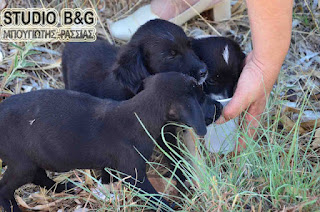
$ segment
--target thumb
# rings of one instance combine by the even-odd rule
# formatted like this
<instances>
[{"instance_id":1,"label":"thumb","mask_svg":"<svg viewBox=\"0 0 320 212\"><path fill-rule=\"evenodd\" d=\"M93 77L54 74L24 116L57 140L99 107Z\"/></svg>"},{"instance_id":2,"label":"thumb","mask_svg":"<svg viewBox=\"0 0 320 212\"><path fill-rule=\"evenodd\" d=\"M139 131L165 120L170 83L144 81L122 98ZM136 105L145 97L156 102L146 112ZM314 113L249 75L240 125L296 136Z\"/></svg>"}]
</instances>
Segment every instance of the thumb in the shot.
<instances>
[{"instance_id":1,"label":"thumb","mask_svg":"<svg viewBox=\"0 0 320 212\"><path fill-rule=\"evenodd\" d=\"M222 124L228 121L237 117L241 114L241 112L245 110L250 106L251 102L248 98L248 94L243 92L241 88L242 87L237 87L236 91L233 97L229 103L227 104L223 110L222 114L219 119L214 123L218 124Z\"/></svg>"}]
</instances>

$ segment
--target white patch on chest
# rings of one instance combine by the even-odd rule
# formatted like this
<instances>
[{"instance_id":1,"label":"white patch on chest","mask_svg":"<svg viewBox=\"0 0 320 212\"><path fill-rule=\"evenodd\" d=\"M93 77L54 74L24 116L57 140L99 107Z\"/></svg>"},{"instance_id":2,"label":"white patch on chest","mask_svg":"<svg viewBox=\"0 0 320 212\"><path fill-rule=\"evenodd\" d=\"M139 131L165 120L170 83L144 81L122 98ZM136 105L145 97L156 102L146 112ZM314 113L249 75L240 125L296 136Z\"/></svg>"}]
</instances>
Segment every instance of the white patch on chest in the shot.
<instances>
[{"instance_id":1,"label":"white patch on chest","mask_svg":"<svg viewBox=\"0 0 320 212\"><path fill-rule=\"evenodd\" d=\"M31 120L29 120L29 124L32 125L35 121L35 119Z\"/></svg>"}]
</instances>

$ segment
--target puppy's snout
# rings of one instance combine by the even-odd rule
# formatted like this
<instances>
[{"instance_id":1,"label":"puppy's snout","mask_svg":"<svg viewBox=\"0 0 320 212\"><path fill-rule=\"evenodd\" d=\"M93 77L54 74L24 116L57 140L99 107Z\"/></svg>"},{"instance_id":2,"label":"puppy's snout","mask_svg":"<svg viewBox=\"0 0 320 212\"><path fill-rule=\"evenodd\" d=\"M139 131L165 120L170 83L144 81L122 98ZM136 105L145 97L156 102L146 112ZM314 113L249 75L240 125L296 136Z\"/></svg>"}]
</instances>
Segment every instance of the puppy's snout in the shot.
<instances>
[{"instance_id":1,"label":"puppy's snout","mask_svg":"<svg viewBox=\"0 0 320 212\"><path fill-rule=\"evenodd\" d=\"M201 68L200 68L198 72L198 73L201 78L205 78L208 72L207 68L205 67Z\"/></svg>"},{"instance_id":2,"label":"puppy's snout","mask_svg":"<svg viewBox=\"0 0 320 212\"><path fill-rule=\"evenodd\" d=\"M208 75L208 71L206 66L204 65L202 65L196 69L195 74L196 72L196 77L195 77L198 81L198 82L200 85L204 83Z\"/></svg>"},{"instance_id":3,"label":"puppy's snout","mask_svg":"<svg viewBox=\"0 0 320 212\"><path fill-rule=\"evenodd\" d=\"M205 119L206 126L207 126L213 123L214 119L213 121L213 118L207 117Z\"/></svg>"},{"instance_id":4,"label":"puppy's snout","mask_svg":"<svg viewBox=\"0 0 320 212\"><path fill-rule=\"evenodd\" d=\"M215 121L221 116L223 108L223 105L221 103L217 102L216 103L214 106L214 116L205 117L205 121L207 126L211 124Z\"/></svg>"},{"instance_id":5,"label":"puppy's snout","mask_svg":"<svg viewBox=\"0 0 320 212\"><path fill-rule=\"evenodd\" d=\"M204 127L200 128L198 128L194 129L196 134L200 136L205 136L207 134L207 130L205 124Z\"/></svg>"}]
</instances>

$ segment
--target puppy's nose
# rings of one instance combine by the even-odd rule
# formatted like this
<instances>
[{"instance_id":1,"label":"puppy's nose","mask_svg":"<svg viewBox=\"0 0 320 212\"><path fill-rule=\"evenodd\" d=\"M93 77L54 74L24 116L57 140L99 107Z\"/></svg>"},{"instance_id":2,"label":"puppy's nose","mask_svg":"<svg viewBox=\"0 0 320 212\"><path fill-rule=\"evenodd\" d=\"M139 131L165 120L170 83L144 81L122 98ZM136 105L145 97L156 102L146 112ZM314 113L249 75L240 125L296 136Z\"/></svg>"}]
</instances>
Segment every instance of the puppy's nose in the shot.
<instances>
[{"instance_id":1,"label":"puppy's nose","mask_svg":"<svg viewBox=\"0 0 320 212\"><path fill-rule=\"evenodd\" d=\"M206 77L206 76L208 72L206 67L204 68L199 69L199 76L202 77Z\"/></svg>"}]
</instances>

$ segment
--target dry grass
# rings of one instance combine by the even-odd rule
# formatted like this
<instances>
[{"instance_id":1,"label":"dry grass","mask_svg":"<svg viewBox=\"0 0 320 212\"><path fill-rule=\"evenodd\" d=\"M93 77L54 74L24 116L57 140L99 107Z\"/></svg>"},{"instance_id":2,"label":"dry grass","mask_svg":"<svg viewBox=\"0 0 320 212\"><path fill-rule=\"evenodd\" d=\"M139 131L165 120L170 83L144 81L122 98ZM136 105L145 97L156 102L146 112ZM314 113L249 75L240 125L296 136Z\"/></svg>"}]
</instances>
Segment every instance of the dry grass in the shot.
<instances>
[{"instance_id":1,"label":"dry grass","mask_svg":"<svg viewBox=\"0 0 320 212\"><path fill-rule=\"evenodd\" d=\"M277 144L280 149L277 153L272 152L274 147L267 149L263 152L258 152L256 148L250 153L256 153L253 158L257 157L258 165L253 161L238 165L233 159L210 155L212 161L220 165L212 166L212 170L217 170L228 177L215 181L221 190L212 196L213 200L206 194L204 185L202 194L196 195L201 191L192 191L189 197L196 198L189 201L203 204L202 210L241 210L264 211L268 209L290 211L319 209L320 203L319 181L320 175L319 165L320 145L319 115L320 107L319 101L320 95L320 29L320 9L317 9L317 0L309 1L297 0L294 7L293 24L291 46L265 115L258 142L261 147L266 147ZM60 89L64 87L60 65L61 61L61 52L65 44L58 42L34 43L30 46L24 43L16 43L12 45L8 43L0 43L0 51L5 59L0 62L0 80L1 90L0 97L3 99L11 95L41 89ZM68 178L73 181L81 182L83 187L78 195L62 194L54 194L30 185L25 186L17 191L20 203L25 203L27 208L38 207L38 210L61 211L68 211L83 208L87 210L101 210L114 211L135 210L128 206L136 204L134 195L120 185L115 185L116 190L113 197L106 201L102 201L89 190L96 187L96 183L91 185L92 181L90 177L85 180L85 174L78 171L61 174L49 173L59 181ZM43 7L53 7L59 11L66 7L92 7L96 9L99 16L99 22L97 26L97 33L113 43L120 45L124 42L113 39L108 30L107 19L116 20L129 14L140 6L148 2L147 0L71 1L66 0L40 1L31 0L25 1L9 1L8 7L14 8ZM202 34L214 34L214 29L218 30L221 35L230 37L239 42L247 54L252 49L250 29L245 4L240 0L233 4L231 21L216 23L211 19L212 15L209 11L202 14L203 18L197 16L182 26L188 35ZM298 188L290 186L281 188L277 187L278 193L272 191L271 177L266 178L265 173L254 170L249 170L242 183L237 182L232 189L222 183L232 179L241 168L253 166L271 170L276 166L269 161L275 158L281 161L285 158L290 159L287 168L297 164L296 168L289 171L301 173L299 180L306 185ZM15 45L19 46L24 50L37 50L36 54L24 57ZM279 184L286 185L286 179L292 180L290 173L286 173L284 179L272 178ZM162 164L162 153L156 150L152 161ZM16 57L27 62L17 67L13 64ZM191 210L191 206L186 203L181 203L185 210ZM166 171L158 164L158 169L162 174ZM150 169L150 173L154 174L155 170ZM303 169L303 164L310 169ZM226 165L227 161L234 165ZM305 115L302 111L309 111ZM306 176L312 176L309 180ZM207 203L202 198L207 199Z\"/></svg>"}]
</instances>

